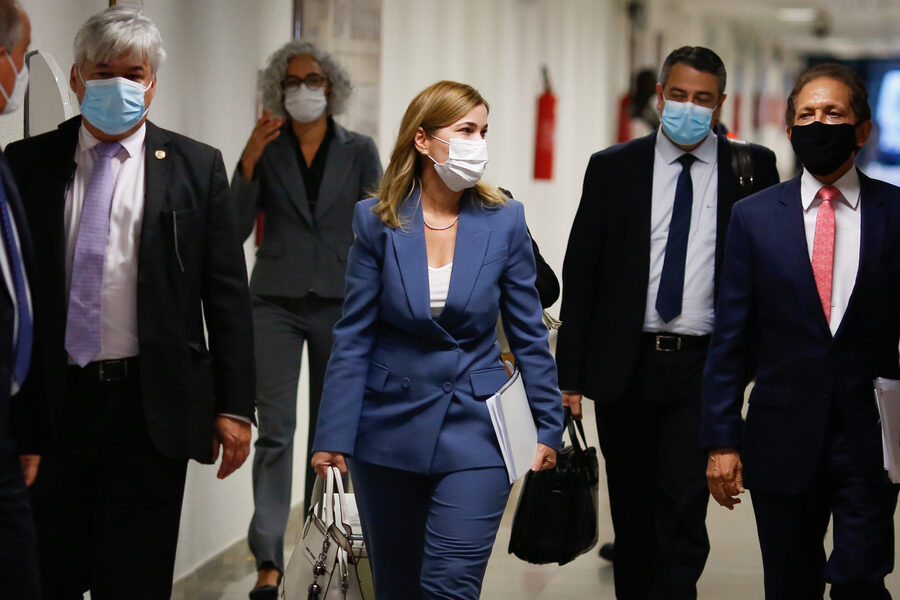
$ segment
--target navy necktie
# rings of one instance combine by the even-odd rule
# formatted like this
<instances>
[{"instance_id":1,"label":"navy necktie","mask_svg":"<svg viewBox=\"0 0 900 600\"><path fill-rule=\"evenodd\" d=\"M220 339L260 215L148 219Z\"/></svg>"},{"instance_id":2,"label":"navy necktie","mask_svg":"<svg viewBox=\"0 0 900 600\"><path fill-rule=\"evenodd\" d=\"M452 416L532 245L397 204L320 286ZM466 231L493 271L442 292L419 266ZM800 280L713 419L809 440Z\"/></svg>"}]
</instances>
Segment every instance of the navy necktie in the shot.
<instances>
[{"instance_id":1,"label":"navy necktie","mask_svg":"<svg viewBox=\"0 0 900 600\"><path fill-rule=\"evenodd\" d=\"M30 363L33 337L33 324L32 315L29 308L26 279L23 260L20 248L16 241L11 213L3 181L0 179L0 232L2 236L13 283L14 290L9 291L15 295L17 310L17 336L13 343L13 376L16 383L20 386L24 383Z\"/></svg>"},{"instance_id":2,"label":"navy necktie","mask_svg":"<svg viewBox=\"0 0 900 600\"><path fill-rule=\"evenodd\" d=\"M696 157L686 153L676 159L683 165L677 181L674 204L668 235L662 272L656 302L656 310L666 324L681 314L687 249L690 228L693 197L693 189L690 168Z\"/></svg>"}]
</instances>

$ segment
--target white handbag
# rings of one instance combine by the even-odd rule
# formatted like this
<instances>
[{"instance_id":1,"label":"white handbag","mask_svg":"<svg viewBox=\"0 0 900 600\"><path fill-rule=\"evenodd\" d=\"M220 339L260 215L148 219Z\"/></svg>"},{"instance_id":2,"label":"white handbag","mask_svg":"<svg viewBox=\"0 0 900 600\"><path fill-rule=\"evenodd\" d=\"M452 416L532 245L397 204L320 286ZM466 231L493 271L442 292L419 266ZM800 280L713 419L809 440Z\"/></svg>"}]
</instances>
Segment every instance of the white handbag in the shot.
<instances>
[{"instance_id":1,"label":"white handbag","mask_svg":"<svg viewBox=\"0 0 900 600\"><path fill-rule=\"evenodd\" d=\"M342 479L337 467L329 467L326 478L317 477L312 493L311 506L296 546L284 573L281 586L281 599L286 600L374 600L363 595L357 566L362 556L361 530L355 534L350 522L355 520L349 511L356 506L352 495L344 492Z\"/></svg>"}]
</instances>

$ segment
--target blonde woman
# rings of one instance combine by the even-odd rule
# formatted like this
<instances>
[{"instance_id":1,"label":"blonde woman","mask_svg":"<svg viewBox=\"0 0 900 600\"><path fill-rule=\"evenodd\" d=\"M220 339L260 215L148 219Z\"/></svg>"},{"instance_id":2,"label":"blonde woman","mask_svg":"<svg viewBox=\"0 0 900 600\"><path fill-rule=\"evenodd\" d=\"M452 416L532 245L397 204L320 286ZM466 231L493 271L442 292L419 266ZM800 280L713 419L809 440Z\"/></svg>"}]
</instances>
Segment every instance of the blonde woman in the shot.
<instances>
[{"instance_id":1,"label":"blonde woman","mask_svg":"<svg viewBox=\"0 0 900 600\"><path fill-rule=\"evenodd\" d=\"M552 468L561 439L563 410L535 281L535 263L521 205L480 180L487 158L488 103L471 86L442 80L418 94L407 110L377 197L357 204L353 224L356 237L348 261L343 316L334 329L335 341L326 375L311 464L321 474L331 464L345 472L348 458L373 568L377 596L394 600L426 598L476 598L511 486L484 401L506 382L494 328L500 313L523 378L539 434L532 470Z\"/></svg>"}]
</instances>

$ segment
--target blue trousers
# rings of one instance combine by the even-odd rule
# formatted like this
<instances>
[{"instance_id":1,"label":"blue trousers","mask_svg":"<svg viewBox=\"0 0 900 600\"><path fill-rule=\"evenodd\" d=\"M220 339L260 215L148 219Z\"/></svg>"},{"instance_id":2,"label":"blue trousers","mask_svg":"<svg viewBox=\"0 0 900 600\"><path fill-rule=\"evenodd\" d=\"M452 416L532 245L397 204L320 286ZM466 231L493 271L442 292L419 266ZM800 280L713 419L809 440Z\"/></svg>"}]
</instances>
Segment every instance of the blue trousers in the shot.
<instances>
[{"instance_id":1,"label":"blue trousers","mask_svg":"<svg viewBox=\"0 0 900 600\"><path fill-rule=\"evenodd\" d=\"M444 599L465 600L478 598L487 564L511 488L505 468L483 468L431 475L423 475L354 460L349 465L373 573L376 597L394 600Z\"/></svg>"}]
</instances>

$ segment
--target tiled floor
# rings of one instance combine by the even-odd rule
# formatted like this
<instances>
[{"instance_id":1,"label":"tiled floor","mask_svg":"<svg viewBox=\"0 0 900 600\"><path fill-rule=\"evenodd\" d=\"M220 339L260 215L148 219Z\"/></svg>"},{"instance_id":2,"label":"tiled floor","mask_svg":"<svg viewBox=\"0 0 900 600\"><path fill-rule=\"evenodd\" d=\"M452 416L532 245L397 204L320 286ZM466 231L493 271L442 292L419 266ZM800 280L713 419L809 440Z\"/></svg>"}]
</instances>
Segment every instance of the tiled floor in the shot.
<instances>
[{"instance_id":1,"label":"tiled floor","mask_svg":"<svg viewBox=\"0 0 900 600\"><path fill-rule=\"evenodd\" d=\"M612 567L593 551L564 566L536 566L525 563L506 553L515 499L516 489L502 524L484 584L482 597L491 600L536 600L613 599ZM763 598L761 564L749 498L732 513L711 503L709 509L708 526L713 550L699 586L699 598L714 600L759 600ZM241 542L176 585L173 600L245 600L254 581L253 562L246 544ZM601 540L610 540L612 536L607 505L604 500L605 481L601 481ZM900 598L900 575L894 574L888 578L888 586L896 598ZM295 514L287 539L295 539L298 518ZM593 423L593 415L587 414L586 423ZM594 428L588 427L589 441Z\"/></svg>"}]
</instances>

